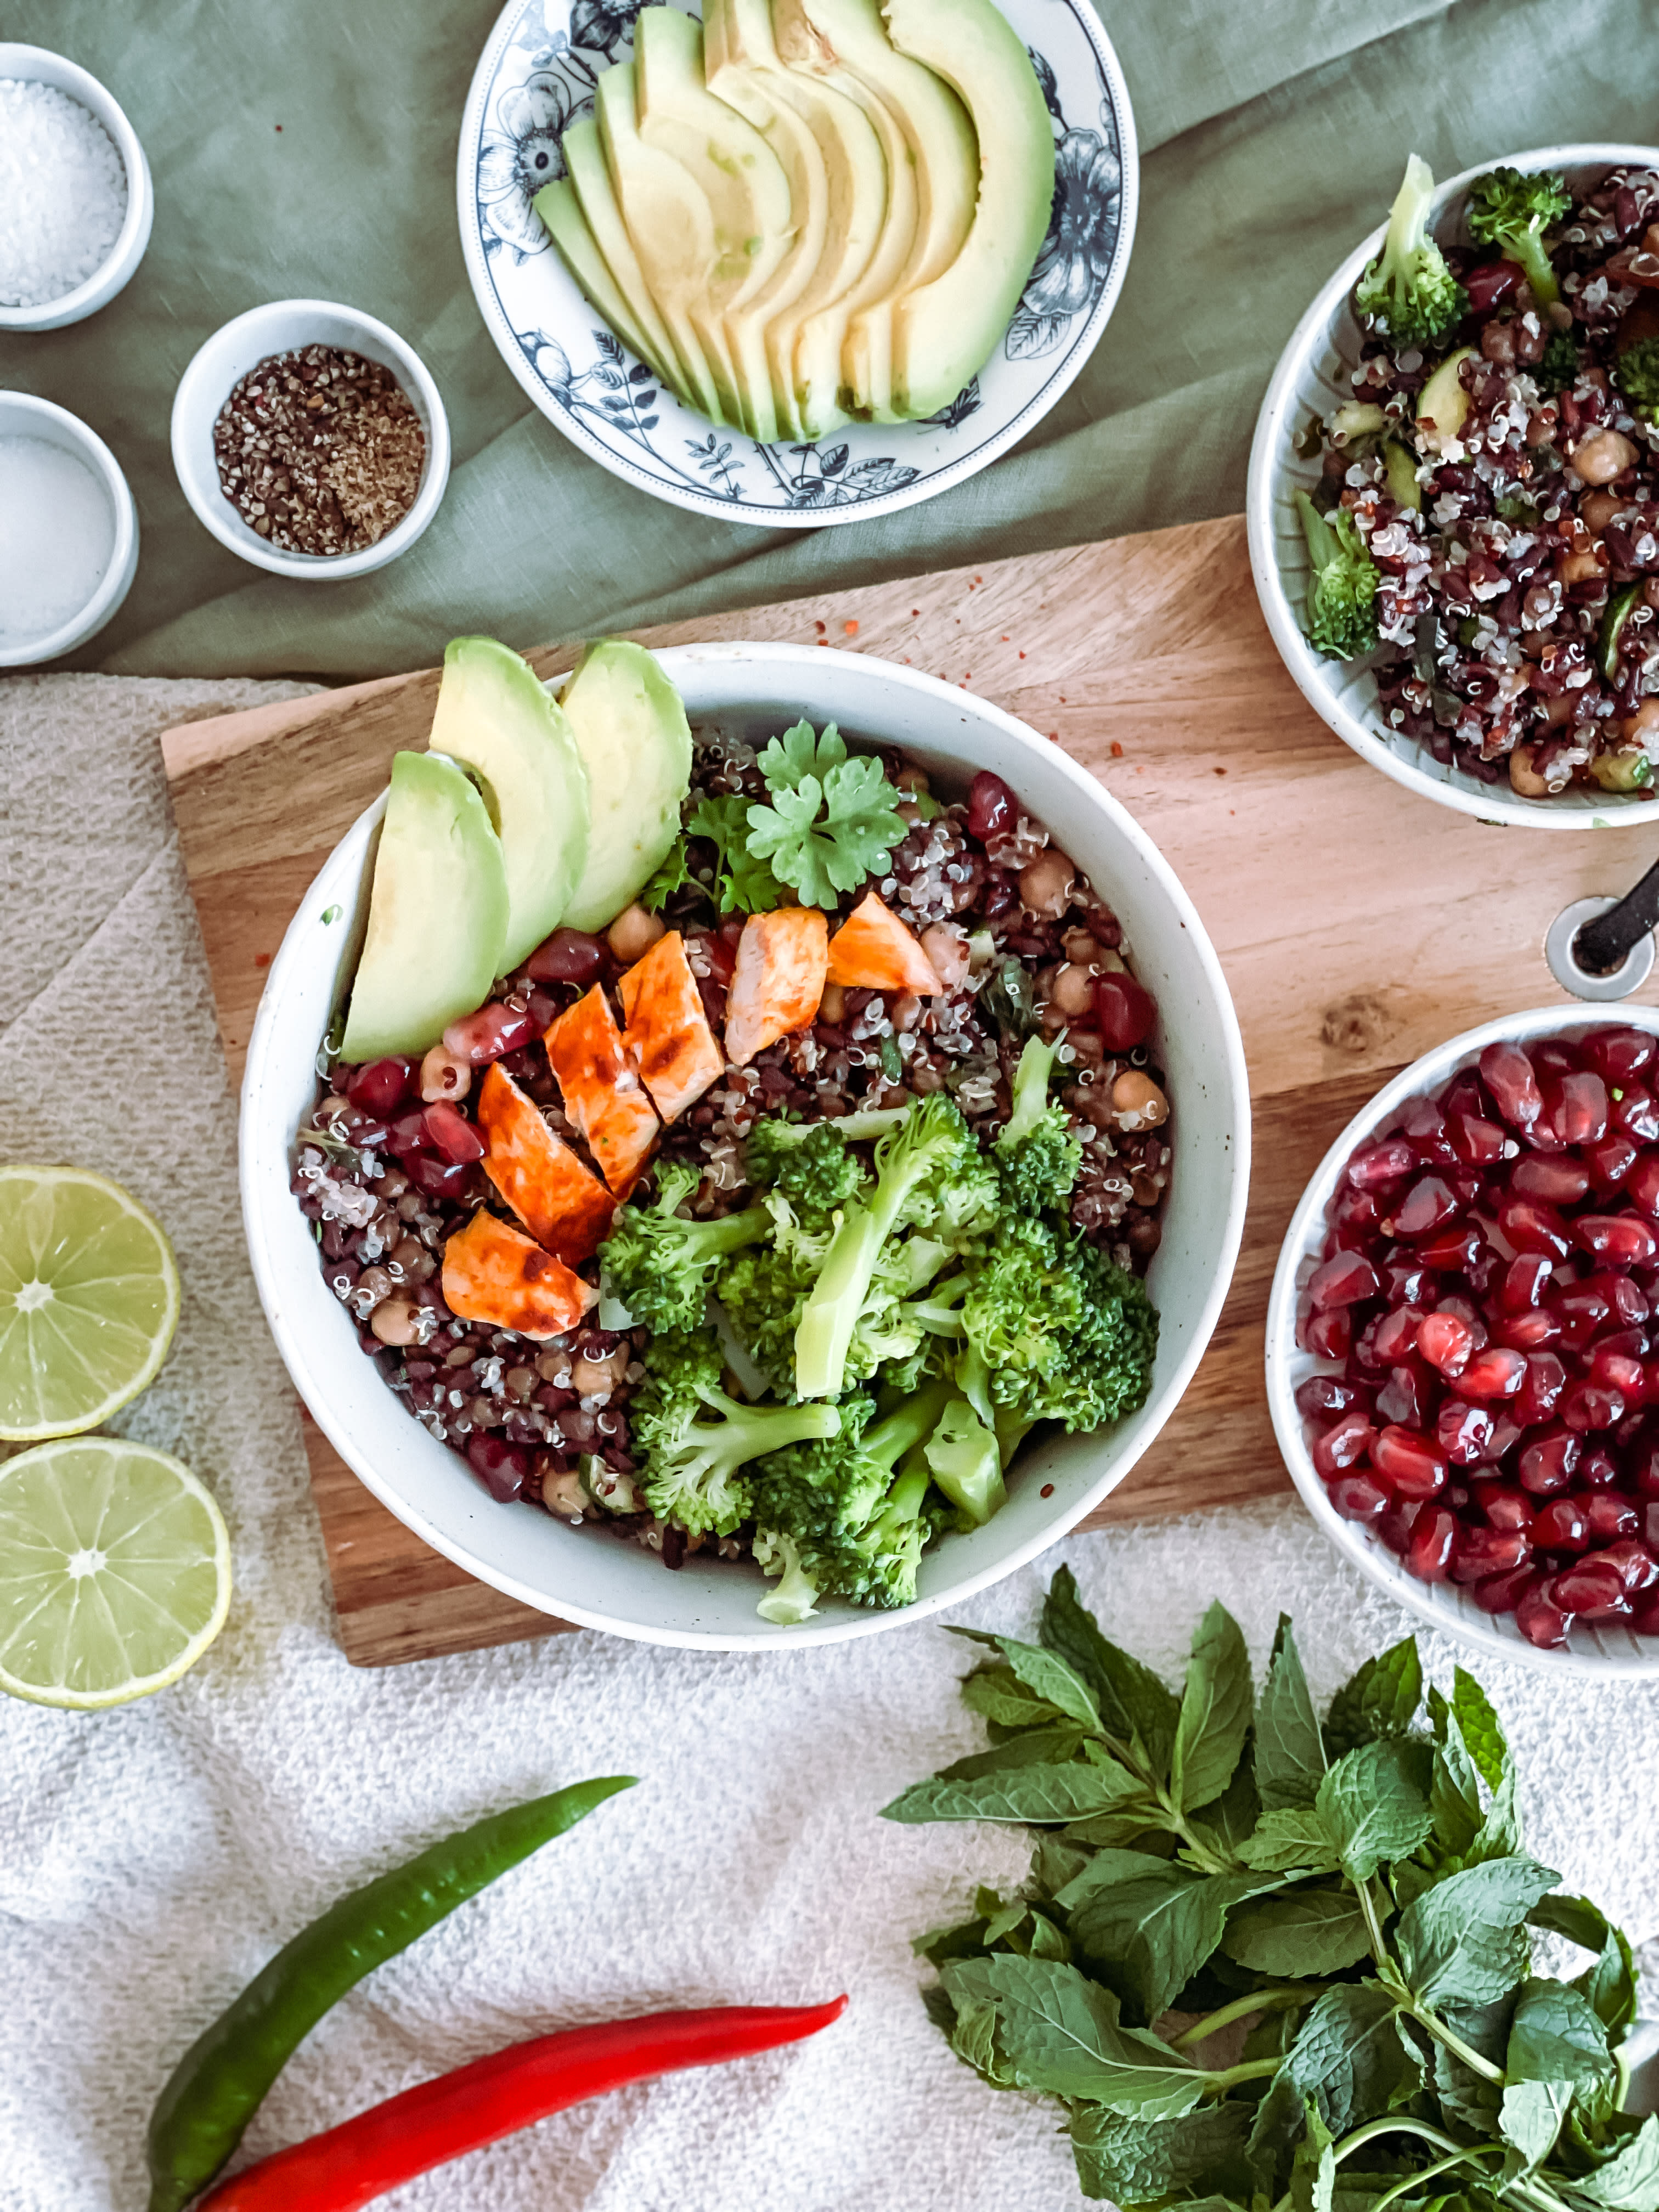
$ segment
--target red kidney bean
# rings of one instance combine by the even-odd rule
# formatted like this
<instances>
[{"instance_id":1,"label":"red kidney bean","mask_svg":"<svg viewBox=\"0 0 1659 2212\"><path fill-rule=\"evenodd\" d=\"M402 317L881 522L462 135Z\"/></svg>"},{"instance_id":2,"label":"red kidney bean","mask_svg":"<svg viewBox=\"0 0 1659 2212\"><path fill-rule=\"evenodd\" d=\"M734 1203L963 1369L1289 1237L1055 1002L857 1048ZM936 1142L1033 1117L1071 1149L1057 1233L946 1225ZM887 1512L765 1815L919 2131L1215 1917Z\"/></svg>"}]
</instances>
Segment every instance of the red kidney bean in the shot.
<instances>
[{"instance_id":1,"label":"red kidney bean","mask_svg":"<svg viewBox=\"0 0 1659 2212\"><path fill-rule=\"evenodd\" d=\"M981 843L1011 833L1018 827L1019 811L1017 797L1005 781L989 771L981 771L974 776L969 789L967 825L969 834Z\"/></svg>"},{"instance_id":2,"label":"red kidney bean","mask_svg":"<svg viewBox=\"0 0 1659 2212\"><path fill-rule=\"evenodd\" d=\"M358 1066L351 1075L344 1093L353 1105L380 1121L390 1121L406 1100L414 1088L414 1065L410 1060L390 1055Z\"/></svg>"},{"instance_id":3,"label":"red kidney bean","mask_svg":"<svg viewBox=\"0 0 1659 2212\"><path fill-rule=\"evenodd\" d=\"M572 929L561 927L530 955L524 967L532 981L541 983L588 984L598 979L605 961L605 949L599 938Z\"/></svg>"},{"instance_id":4,"label":"red kidney bean","mask_svg":"<svg viewBox=\"0 0 1659 2212\"><path fill-rule=\"evenodd\" d=\"M1093 978L1094 1022L1107 1051L1116 1054L1129 1052L1145 1042L1157 1023L1157 1006L1153 997L1135 978L1125 973L1108 972Z\"/></svg>"}]
</instances>

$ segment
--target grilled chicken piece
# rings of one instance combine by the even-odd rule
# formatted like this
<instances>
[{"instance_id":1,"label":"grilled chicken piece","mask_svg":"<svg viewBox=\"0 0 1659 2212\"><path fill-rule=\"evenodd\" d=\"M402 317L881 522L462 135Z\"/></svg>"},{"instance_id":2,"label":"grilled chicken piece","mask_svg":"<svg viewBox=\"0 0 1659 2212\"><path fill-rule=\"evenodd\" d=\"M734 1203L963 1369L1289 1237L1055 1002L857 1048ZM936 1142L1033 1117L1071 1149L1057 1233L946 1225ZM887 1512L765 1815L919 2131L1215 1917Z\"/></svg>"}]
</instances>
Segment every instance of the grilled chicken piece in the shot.
<instances>
[{"instance_id":1,"label":"grilled chicken piece","mask_svg":"<svg viewBox=\"0 0 1659 2212\"><path fill-rule=\"evenodd\" d=\"M539 1339L558 1337L576 1325L598 1299L598 1291L537 1242L482 1209L445 1246L441 1279L443 1296L453 1311L462 1319Z\"/></svg>"},{"instance_id":2,"label":"grilled chicken piece","mask_svg":"<svg viewBox=\"0 0 1659 2212\"><path fill-rule=\"evenodd\" d=\"M871 890L828 944L828 981L843 987L865 988L888 993L909 992L929 996L940 994L943 984L915 934L884 903L878 894Z\"/></svg>"},{"instance_id":3,"label":"grilled chicken piece","mask_svg":"<svg viewBox=\"0 0 1659 2212\"><path fill-rule=\"evenodd\" d=\"M664 1121L671 1122L701 1097L722 1073L725 1060L711 1032L680 933L672 931L663 937L620 979L619 988L626 1023L622 1040Z\"/></svg>"},{"instance_id":4,"label":"grilled chicken piece","mask_svg":"<svg viewBox=\"0 0 1659 2212\"><path fill-rule=\"evenodd\" d=\"M659 1131L658 1117L626 1053L602 986L596 984L584 997L556 1020L545 1033L546 1048L570 1119L575 1123L611 1190L621 1199L630 1190L652 1149Z\"/></svg>"},{"instance_id":5,"label":"grilled chicken piece","mask_svg":"<svg viewBox=\"0 0 1659 2212\"><path fill-rule=\"evenodd\" d=\"M483 1168L497 1190L538 1243L571 1266L589 1258L610 1231L616 1200L563 1140L550 1128L532 1101L494 1063L484 1073L477 1104L477 1121L487 1144Z\"/></svg>"},{"instance_id":6,"label":"grilled chicken piece","mask_svg":"<svg viewBox=\"0 0 1659 2212\"><path fill-rule=\"evenodd\" d=\"M772 1042L804 1027L816 1017L827 979L827 920L818 909L796 907L750 915L744 926L727 1000L725 1039L726 1058L732 1066L745 1066Z\"/></svg>"}]
</instances>

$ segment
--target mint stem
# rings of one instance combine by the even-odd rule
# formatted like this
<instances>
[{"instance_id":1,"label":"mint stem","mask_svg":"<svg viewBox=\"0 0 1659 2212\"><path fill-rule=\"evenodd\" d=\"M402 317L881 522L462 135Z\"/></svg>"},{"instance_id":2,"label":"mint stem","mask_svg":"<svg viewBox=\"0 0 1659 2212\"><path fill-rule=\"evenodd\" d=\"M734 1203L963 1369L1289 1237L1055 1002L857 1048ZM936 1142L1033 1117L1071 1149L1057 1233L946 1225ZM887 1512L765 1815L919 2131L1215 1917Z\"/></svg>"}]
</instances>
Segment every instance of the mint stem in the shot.
<instances>
[{"instance_id":1,"label":"mint stem","mask_svg":"<svg viewBox=\"0 0 1659 2212\"><path fill-rule=\"evenodd\" d=\"M1187 2051L1237 2021L1291 2008L1308 2002L1311 1994L1304 1984L1265 1988L1237 1999L1195 2022L1171 2040L1173 2049Z\"/></svg>"}]
</instances>

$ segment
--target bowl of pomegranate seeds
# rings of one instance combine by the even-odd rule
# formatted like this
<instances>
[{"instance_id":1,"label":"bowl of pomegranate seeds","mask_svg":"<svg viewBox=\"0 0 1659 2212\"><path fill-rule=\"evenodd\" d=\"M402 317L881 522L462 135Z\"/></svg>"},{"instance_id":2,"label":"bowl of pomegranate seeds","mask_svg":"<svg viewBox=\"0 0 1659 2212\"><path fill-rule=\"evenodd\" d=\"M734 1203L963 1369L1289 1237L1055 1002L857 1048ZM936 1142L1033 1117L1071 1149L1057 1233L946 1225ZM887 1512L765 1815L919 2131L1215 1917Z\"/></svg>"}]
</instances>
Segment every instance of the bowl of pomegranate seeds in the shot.
<instances>
[{"instance_id":1,"label":"bowl of pomegranate seeds","mask_svg":"<svg viewBox=\"0 0 1659 2212\"><path fill-rule=\"evenodd\" d=\"M1659 1674L1659 1009L1627 1006L1597 1019L1553 1006L1505 1018L1450 1040L1389 1084L1328 1152L1290 1223L1269 1302L1267 1364L1270 1406L1282 1451L1303 1498L1342 1551L1434 1626L1502 1654L1585 1671Z\"/></svg>"}]
</instances>

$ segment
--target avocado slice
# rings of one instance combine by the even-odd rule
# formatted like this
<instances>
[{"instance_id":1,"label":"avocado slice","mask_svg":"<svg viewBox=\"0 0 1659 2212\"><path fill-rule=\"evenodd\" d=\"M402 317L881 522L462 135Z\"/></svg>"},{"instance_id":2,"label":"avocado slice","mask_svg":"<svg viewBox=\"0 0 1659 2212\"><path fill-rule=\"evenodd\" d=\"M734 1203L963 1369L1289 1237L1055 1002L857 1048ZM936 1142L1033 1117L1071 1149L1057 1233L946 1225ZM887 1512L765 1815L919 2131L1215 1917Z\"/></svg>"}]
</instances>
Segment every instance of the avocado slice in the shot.
<instances>
[{"instance_id":1,"label":"avocado slice","mask_svg":"<svg viewBox=\"0 0 1659 2212\"><path fill-rule=\"evenodd\" d=\"M509 975L552 932L584 871L588 840L589 799L586 771L565 716L526 661L494 639L469 636L447 646L428 747L457 761L481 781L487 808L502 850L510 908L500 971Z\"/></svg>"},{"instance_id":2,"label":"avocado slice","mask_svg":"<svg viewBox=\"0 0 1659 2212\"><path fill-rule=\"evenodd\" d=\"M586 933L604 928L634 899L679 836L682 805L689 787L693 749L684 704L654 655L629 641L606 640L587 644L565 687L560 702L586 769L592 809L587 856L581 878L563 914L565 925Z\"/></svg>"},{"instance_id":3,"label":"avocado slice","mask_svg":"<svg viewBox=\"0 0 1659 2212\"><path fill-rule=\"evenodd\" d=\"M760 117L763 110L790 110L811 135L822 167L825 198L824 234L807 283L766 325L768 356L783 416L785 391L800 436L810 441L823 436L847 419L838 403L842 352L853 300L882 239L889 212L888 168L882 143L868 114L841 89L787 68L777 48L770 0L704 0L704 26L709 88L738 106L777 145L778 138Z\"/></svg>"},{"instance_id":4,"label":"avocado slice","mask_svg":"<svg viewBox=\"0 0 1659 2212\"><path fill-rule=\"evenodd\" d=\"M764 343L764 325L769 305L785 306L811 275L811 259L800 254L789 177L759 130L706 87L703 33L700 22L672 7L643 8L635 22L635 69L639 136L646 145L675 159L708 203L716 249L703 310L720 322L740 412L732 419L761 443L775 442L781 434Z\"/></svg>"},{"instance_id":5,"label":"avocado slice","mask_svg":"<svg viewBox=\"0 0 1659 2212\"><path fill-rule=\"evenodd\" d=\"M888 32L896 49L943 77L959 94L977 136L980 173L972 225L959 252L943 270L918 279L893 310L892 382L895 407L911 418L932 415L957 397L993 353L1030 276L1052 217L1055 170L1054 134L1046 101L1024 44L993 0L883 0Z\"/></svg>"},{"instance_id":6,"label":"avocado slice","mask_svg":"<svg viewBox=\"0 0 1659 2212\"><path fill-rule=\"evenodd\" d=\"M483 1005L502 968L510 899L502 852L482 797L459 764L438 753L396 753L374 864L366 938L352 987L341 1056L354 1064L393 1054L420 1055L439 1042L448 1024Z\"/></svg>"},{"instance_id":7,"label":"avocado slice","mask_svg":"<svg viewBox=\"0 0 1659 2212\"><path fill-rule=\"evenodd\" d=\"M659 323L660 343L649 332L621 289L595 239L574 184L567 177L548 184L536 195L533 204L582 293L627 346L645 362L677 398L687 398L683 372ZM602 175L605 173L594 131L593 145Z\"/></svg>"},{"instance_id":8,"label":"avocado slice","mask_svg":"<svg viewBox=\"0 0 1659 2212\"><path fill-rule=\"evenodd\" d=\"M932 407L907 408L895 390L893 348L896 312L902 297L927 285L956 264L974 224L976 197L981 188L981 155L972 120L945 72L930 61L898 51L876 0L776 0L775 13L793 66L796 53L837 61L890 111L902 131L905 149L896 158L914 168L917 195L916 226L905 258L880 292L850 315L843 363L843 404L854 415L880 422L932 412ZM1022 46L1002 24L1045 118L1047 112ZM955 0L943 0L942 13L948 19L956 13ZM991 349L988 342L974 362L977 369ZM962 13L971 22L975 10L964 4ZM1048 155L1052 185L1052 134Z\"/></svg>"}]
</instances>

